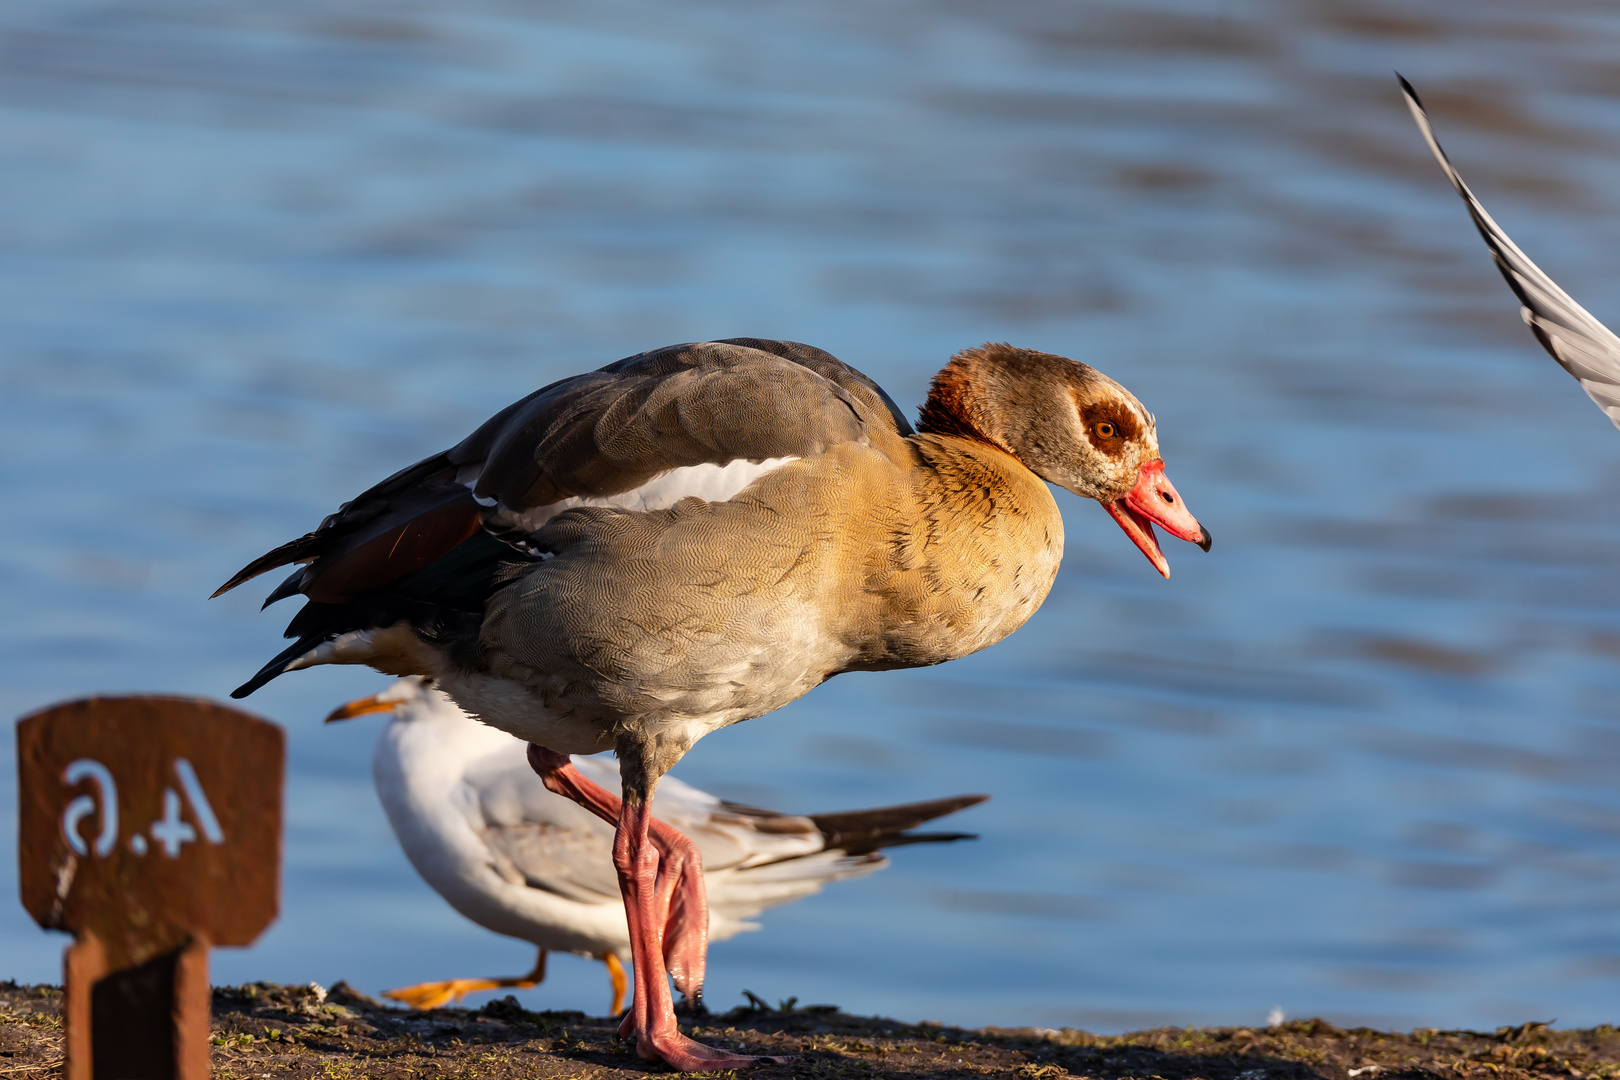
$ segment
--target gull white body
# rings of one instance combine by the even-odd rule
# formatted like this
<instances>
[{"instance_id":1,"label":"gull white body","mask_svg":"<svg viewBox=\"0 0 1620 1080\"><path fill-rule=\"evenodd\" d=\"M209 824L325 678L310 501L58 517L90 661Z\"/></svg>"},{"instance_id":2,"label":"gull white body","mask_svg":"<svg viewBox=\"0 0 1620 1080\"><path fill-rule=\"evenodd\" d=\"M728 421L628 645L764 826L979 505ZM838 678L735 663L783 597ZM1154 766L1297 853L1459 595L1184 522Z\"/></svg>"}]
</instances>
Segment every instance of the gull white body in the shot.
<instances>
[{"instance_id":1,"label":"gull white body","mask_svg":"<svg viewBox=\"0 0 1620 1080\"><path fill-rule=\"evenodd\" d=\"M547 790L527 761L525 743L468 716L443 694L408 678L386 693L401 702L374 746L373 774L378 795L403 850L418 873L461 914L488 929L552 950L595 956L610 952L629 961L629 931L611 859L612 828L581 807ZM721 940L758 927L747 920L766 908L815 894L828 882L872 872L888 863L879 852L855 856L823 848L823 836L806 817L774 816L768 833L716 797L668 777L653 798L653 814L687 833L703 852L709 893L710 939ZM618 763L607 756L576 759L579 771L603 786L618 786Z\"/></svg>"}]
</instances>

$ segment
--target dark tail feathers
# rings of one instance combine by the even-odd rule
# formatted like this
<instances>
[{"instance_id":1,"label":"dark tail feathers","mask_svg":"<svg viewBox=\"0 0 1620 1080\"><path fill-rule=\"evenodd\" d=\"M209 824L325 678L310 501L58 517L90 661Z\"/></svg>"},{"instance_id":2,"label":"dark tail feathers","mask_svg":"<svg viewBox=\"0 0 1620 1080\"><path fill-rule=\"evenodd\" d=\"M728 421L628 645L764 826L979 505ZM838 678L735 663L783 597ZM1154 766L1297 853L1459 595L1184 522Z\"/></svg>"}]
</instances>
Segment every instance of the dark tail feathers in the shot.
<instances>
[{"instance_id":1,"label":"dark tail feathers","mask_svg":"<svg viewBox=\"0 0 1620 1080\"><path fill-rule=\"evenodd\" d=\"M842 849L852 856L866 854L879 849L917 843L947 842L977 838L977 834L956 832L912 833L906 831L929 821L986 801L989 795L975 794L880 808L809 816L824 836L826 849Z\"/></svg>"}]
</instances>

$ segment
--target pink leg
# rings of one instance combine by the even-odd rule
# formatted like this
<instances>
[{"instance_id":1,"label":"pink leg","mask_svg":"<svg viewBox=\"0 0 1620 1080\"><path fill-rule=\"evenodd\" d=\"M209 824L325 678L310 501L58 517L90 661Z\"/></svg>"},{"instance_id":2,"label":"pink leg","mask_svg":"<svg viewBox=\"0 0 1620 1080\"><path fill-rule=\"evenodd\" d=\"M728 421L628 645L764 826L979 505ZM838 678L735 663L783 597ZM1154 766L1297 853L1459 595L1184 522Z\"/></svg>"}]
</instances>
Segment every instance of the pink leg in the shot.
<instances>
[{"instance_id":1,"label":"pink leg","mask_svg":"<svg viewBox=\"0 0 1620 1080\"><path fill-rule=\"evenodd\" d=\"M547 787L615 824L614 860L626 906L634 968L633 1003L619 1030L622 1037L637 1033L637 1054L647 1060L662 1060L682 1072L748 1067L775 1059L734 1054L705 1046L678 1032L668 980L673 974L678 987L696 1001L701 991L707 945L707 907L700 857L693 843L679 831L653 818L645 802L621 800L579 774L568 758L531 743L528 759Z\"/></svg>"},{"instance_id":2,"label":"pink leg","mask_svg":"<svg viewBox=\"0 0 1620 1080\"><path fill-rule=\"evenodd\" d=\"M658 924L664 927L663 957L678 990L695 1004L700 1003L706 968L708 917L701 856L690 839L672 827L654 818L649 831L662 859L656 893L664 909ZM582 776L567 757L531 743L528 760L550 790L575 802L617 827L622 799ZM627 1025L625 1034L634 1029Z\"/></svg>"}]
</instances>

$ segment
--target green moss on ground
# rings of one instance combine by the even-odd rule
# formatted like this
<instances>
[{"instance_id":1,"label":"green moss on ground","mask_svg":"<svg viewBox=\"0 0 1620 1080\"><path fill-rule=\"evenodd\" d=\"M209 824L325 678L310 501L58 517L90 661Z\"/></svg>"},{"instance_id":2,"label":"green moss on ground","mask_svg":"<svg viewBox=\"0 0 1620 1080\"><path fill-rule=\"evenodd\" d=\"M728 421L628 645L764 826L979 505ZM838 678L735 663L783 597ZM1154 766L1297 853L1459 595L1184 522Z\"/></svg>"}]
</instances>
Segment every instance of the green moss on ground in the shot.
<instances>
[{"instance_id":1,"label":"green moss on ground","mask_svg":"<svg viewBox=\"0 0 1620 1080\"><path fill-rule=\"evenodd\" d=\"M1554 1030L1539 1022L1487 1032L1420 1030L1406 1034L1340 1028L1321 1020L1295 1021L1268 1028L1163 1029L1106 1037L1070 1029L988 1028L974 1030L846 1015L832 1006L770 1007L756 999L752 1007L683 1021L683 1030L713 1045L792 1057L790 1064L751 1070L756 1080L960 1077L1054 1078L1080 1076L1110 1080L1413 1080L1422 1078L1512 1080L1548 1077L1607 1080L1620 1077L1620 1032L1608 1026L1587 1030ZM575 1012L529 1012L508 997L477 1010L446 1009L417 1014L381 1005L340 985L323 997L310 987L259 984L215 989L213 1072L218 1079L419 1080L600 1080L670 1072L661 1066L647 1067L615 1035L614 1021ZM59 1076L61 1041L58 988L0 983L0 1079Z\"/></svg>"}]
</instances>

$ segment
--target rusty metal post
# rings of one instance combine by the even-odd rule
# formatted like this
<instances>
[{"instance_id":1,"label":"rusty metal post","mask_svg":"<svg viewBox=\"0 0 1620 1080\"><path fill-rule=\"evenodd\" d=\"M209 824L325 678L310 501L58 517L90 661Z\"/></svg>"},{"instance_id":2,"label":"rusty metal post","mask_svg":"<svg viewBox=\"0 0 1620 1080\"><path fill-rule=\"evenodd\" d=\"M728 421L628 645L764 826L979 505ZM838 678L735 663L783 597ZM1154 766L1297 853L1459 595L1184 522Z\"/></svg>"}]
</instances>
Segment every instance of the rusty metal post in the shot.
<instances>
[{"instance_id":1,"label":"rusty metal post","mask_svg":"<svg viewBox=\"0 0 1620 1080\"><path fill-rule=\"evenodd\" d=\"M195 939L181 949L176 959L173 1007L174 1041L176 1053L176 1077L180 1080L207 1080L210 1070L211 989L208 974L208 946L203 939Z\"/></svg>"},{"instance_id":2,"label":"rusty metal post","mask_svg":"<svg viewBox=\"0 0 1620 1080\"><path fill-rule=\"evenodd\" d=\"M66 948L64 955L64 995L61 1015L64 1033L64 1080L90 1080L91 1042L90 991L96 981L107 974L108 967L105 949L96 934L87 931Z\"/></svg>"},{"instance_id":3,"label":"rusty metal post","mask_svg":"<svg viewBox=\"0 0 1620 1080\"><path fill-rule=\"evenodd\" d=\"M209 1074L209 945L247 946L272 922L278 910L284 737L277 726L227 707L196 699L142 696L73 701L23 718L18 724L20 885L24 905L42 926L72 932L76 941L65 950L63 1018L66 1080L206 1080Z\"/></svg>"}]
</instances>

